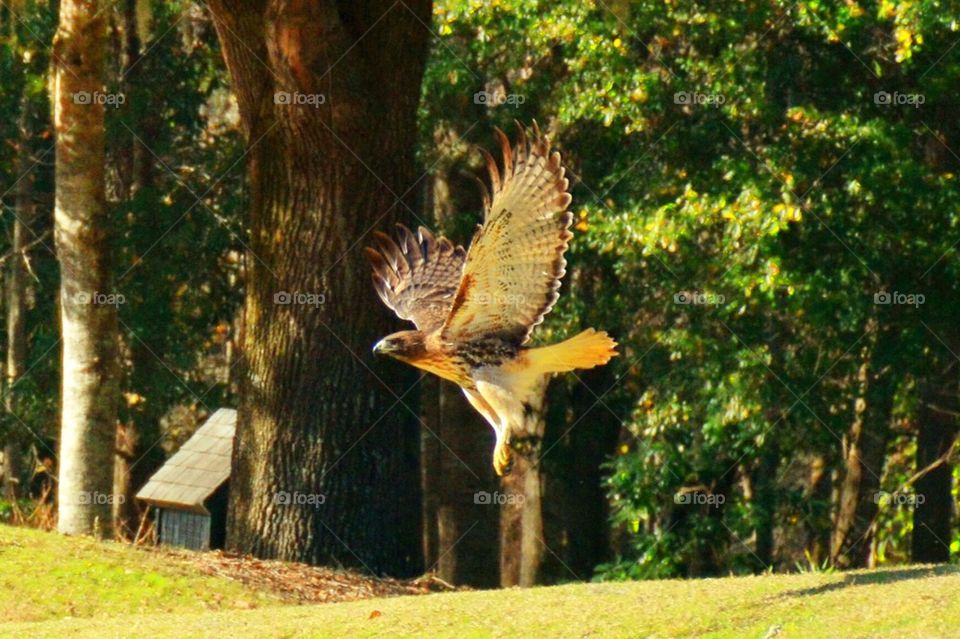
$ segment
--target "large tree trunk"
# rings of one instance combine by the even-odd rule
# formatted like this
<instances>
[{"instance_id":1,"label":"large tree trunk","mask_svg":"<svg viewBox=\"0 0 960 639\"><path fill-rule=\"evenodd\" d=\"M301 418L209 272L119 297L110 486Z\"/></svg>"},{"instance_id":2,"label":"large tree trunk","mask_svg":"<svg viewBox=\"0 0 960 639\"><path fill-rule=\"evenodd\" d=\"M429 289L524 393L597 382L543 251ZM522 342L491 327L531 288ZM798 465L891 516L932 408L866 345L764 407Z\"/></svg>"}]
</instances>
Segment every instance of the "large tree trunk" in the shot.
<instances>
[{"instance_id":1,"label":"large tree trunk","mask_svg":"<svg viewBox=\"0 0 960 639\"><path fill-rule=\"evenodd\" d=\"M954 505L952 494L953 463L944 460L918 479L913 487L915 495L923 497L923 502L915 505L913 514L912 561L922 563L949 562ZM921 472L942 459L952 447L957 434L957 386L955 380L938 388L927 388L920 402L916 458L916 471Z\"/></svg>"},{"instance_id":2,"label":"large tree trunk","mask_svg":"<svg viewBox=\"0 0 960 639\"><path fill-rule=\"evenodd\" d=\"M883 331L873 319L867 325L868 342L861 351L861 363L855 380L857 388L853 405L853 420L845 441L846 446L842 481L840 487L838 506L831 543L831 563L842 568L866 567L871 563L871 551L878 506L876 496L879 489L888 434L890 413L893 401L893 391L890 371L883 368L882 359L888 345Z\"/></svg>"},{"instance_id":3,"label":"large tree trunk","mask_svg":"<svg viewBox=\"0 0 960 639\"><path fill-rule=\"evenodd\" d=\"M375 572L408 575L421 570L417 411L404 394L414 379L411 371L371 358L371 346L393 326L371 289L369 270L359 249L369 230L409 216L414 170L417 107L429 36L430 3L215 0L210 6L237 97L248 144L248 172L251 194L245 316L239 364L242 373L227 545L258 556L365 567Z\"/></svg>"},{"instance_id":4,"label":"large tree trunk","mask_svg":"<svg viewBox=\"0 0 960 639\"><path fill-rule=\"evenodd\" d=\"M61 270L60 302L63 343L59 492L59 531L69 534L88 534L98 529L108 535L111 522L112 469L118 393L117 338L117 308L105 298L112 293L104 191L104 106L89 97L103 92L103 52L106 30L97 0L61 0L60 23L54 43L54 122L57 136L56 163L55 238Z\"/></svg>"}]
</instances>

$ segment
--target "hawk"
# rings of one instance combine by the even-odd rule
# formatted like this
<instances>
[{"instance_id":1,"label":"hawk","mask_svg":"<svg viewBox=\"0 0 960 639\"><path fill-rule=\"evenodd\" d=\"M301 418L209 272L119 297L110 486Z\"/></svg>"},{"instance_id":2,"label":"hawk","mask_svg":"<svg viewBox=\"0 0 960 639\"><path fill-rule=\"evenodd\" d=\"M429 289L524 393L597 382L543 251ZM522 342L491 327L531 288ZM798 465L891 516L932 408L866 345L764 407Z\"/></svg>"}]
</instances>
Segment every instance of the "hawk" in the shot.
<instances>
[{"instance_id":1,"label":"hawk","mask_svg":"<svg viewBox=\"0 0 960 639\"><path fill-rule=\"evenodd\" d=\"M534 121L530 135L520 126L519 141L513 148L504 132L495 130L503 155L502 173L493 157L482 149L492 185L492 197L482 182L484 216L467 251L421 226L416 233L398 224L396 241L380 231L374 232L376 248L365 249L373 269L373 282L380 299L402 319L412 321L417 328L388 335L374 346L374 353L387 355L460 385L470 404L492 425L496 435L493 464L498 476L510 471L510 430L518 428L536 390L546 375L604 365L616 354L616 342L604 332L588 329L561 343L535 348L528 346L531 333L555 304L566 264L564 254L571 238L568 184L559 153L551 152L549 143Z\"/></svg>"}]
</instances>

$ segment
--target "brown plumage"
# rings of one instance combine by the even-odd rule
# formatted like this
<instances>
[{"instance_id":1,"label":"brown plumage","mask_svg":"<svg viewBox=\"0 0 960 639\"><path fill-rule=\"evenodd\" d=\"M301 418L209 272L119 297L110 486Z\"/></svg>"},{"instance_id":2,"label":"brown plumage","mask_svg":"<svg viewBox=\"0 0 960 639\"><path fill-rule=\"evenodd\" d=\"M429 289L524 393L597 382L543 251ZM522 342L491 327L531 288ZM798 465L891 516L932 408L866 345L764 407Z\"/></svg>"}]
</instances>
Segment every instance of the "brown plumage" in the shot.
<instances>
[{"instance_id":1,"label":"brown plumage","mask_svg":"<svg viewBox=\"0 0 960 639\"><path fill-rule=\"evenodd\" d=\"M374 349L461 385L470 402L494 428L497 438L493 464L499 475L509 470L509 433L523 418L523 408L544 375L605 364L615 354L616 343L604 333L589 329L564 342L541 348L526 348L531 332L555 304L566 264L564 254L571 239L568 184L559 154L550 152L549 142L534 122L529 138L521 126L518 143L513 148L504 132L495 129L503 154L503 172L490 154L483 150L492 186L492 194L483 187L484 218L467 251L422 227L415 234L401 224L397 228L397 242L379 231L375 234L377 247L366 250L373 268L374 285L382 301L401 318L412 321L418 329L386 336Z\"/></svg>"},{"instance_id":2,"label":"brown plumage","mask_svg":"<svg viewBox=\"0 0 960 639\"><path fill-rule=\"evenodd\" d=\"M463 247L454 245L443 236L437 240L429 230L421 226L415 235L403 225L397 225L399 244L382 232L373 231L379 249L367 248L366 252L374 270L374 285L382 301L402 319L411 320L420 331L429 332L441 326L448 316L454 295L459 285L466 254Z\"/></svg>"}]
</instances>

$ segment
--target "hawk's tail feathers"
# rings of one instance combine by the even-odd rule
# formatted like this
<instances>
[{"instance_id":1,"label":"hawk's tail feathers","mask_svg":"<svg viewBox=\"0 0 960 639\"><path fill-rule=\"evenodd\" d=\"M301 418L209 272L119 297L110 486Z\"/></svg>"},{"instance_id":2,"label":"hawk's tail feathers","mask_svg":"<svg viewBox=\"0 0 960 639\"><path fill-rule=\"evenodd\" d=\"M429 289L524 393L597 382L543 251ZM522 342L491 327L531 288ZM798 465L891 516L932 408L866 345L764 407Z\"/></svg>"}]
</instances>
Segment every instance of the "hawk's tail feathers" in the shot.
<instances>
[{"instance_id":1,"label":"hawk's tail feathers","mask_svg":"<svg viewBox=\"0 0 960 639\"><path fill-rule=\"evenodd\" d=\"M616 350L617 344L607 333L590 328L569 339L554 345L531 349L528 353L530 368L538 373L545 374L592 368L605 364L612 358L618 354Z\"/></svg>"}]
</instances>

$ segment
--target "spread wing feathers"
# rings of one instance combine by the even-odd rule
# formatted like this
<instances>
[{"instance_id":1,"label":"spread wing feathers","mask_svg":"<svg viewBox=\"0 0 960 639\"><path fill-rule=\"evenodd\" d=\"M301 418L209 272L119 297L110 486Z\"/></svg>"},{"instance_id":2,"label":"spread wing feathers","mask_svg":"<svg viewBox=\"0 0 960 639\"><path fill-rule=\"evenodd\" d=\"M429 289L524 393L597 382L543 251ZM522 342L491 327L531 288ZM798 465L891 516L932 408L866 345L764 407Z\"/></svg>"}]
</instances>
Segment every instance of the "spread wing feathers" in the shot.
<instances>
[{"instance_id":1,"label":"spread wing feathers","mask_svg":"<svg viewBox=\"0 0 960 639\"><path fill-rule=\"evenodd\" d=\"M366 254L373 267L373 280L376 290L382 301L402 319L412 321L420 331L428 332L439 328L449 314L460 279L466 255L463 247L454 245L444 237L435 238L429 230L421 226L416 235L403 225L397 224L397 243L384 233L374 231L376 249L367 247Z\"/></svg>"},{"instance_id":2,"label":"spread wing feathers","mask_svg":"<svg viewBox=\"0 0 960 639\"><path fill-rule=\"evenodd\" d=\"M571 200L560 155L550 152L549 142L534 122L531 139L521 127L518 144L513 149L503 131L495 130L504 154L502 175L494 159L484 151L492 185L492 200L484 188L485 221L474 236L451 312L443 328L444 339L468 339L491 332L523 344L556 302L566 263L563 256L572 235L568 229L573 217L567 209Z\"/></svg>"}]
</instances>

